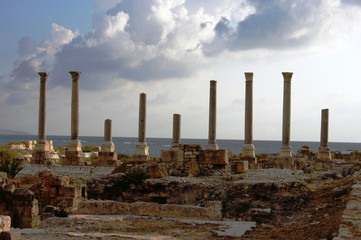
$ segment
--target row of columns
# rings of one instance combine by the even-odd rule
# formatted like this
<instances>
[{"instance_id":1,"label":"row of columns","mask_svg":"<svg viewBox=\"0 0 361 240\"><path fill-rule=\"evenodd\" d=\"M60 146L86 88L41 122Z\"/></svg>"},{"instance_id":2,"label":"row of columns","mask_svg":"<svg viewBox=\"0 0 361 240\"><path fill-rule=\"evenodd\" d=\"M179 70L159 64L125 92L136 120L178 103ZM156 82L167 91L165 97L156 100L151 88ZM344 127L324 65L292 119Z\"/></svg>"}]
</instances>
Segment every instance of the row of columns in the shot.
<instances>
[{"instance_id":1,"label":"row of columns","mask_svg":"<svg viewBox=\"0 0 361 240\"><path fill-rule=\"evenodd\" d=\"M79 78L82 72L70 71L72 78L71 117L71 136L66 153L66 165L80 165L82 160L81 157L82 152L79 138ZM38 133L38 144L33 154L35 163L40 163L44 164L44 159L49 159L49 144L46 138L46 112L47 80L49 73L45 72L39 72L40 80L39 112ZM244 145L242 149L242 157L251 158L255 158L255 149L253 143L253 72L245 72L246 83L245 94L245 130ZM284 83L283 102L283 111L282 144L279 157L288 158L292 157L292 148L290 144L291 100L291 80L293 73L287 72L283 72ZM146 160L150 159L149 152L149 147L146 142L146 94L141 92L139 103L139 114L138 141L134 156L142 158ZM216 142L217 99L217 81L211 79L210 84L209 117L209 127L208 142L206 149L213 150L217 150L218 146ZM328 109L322 109L321 137L321 142L319 150L318 157L322 159L330 159L330 150L328 147L328 119L329 113ZM114 145L112 141L112 123L110 119L106 119L104 129L104 142L103 146L106 152L114 152ZM176 148L180 145L181 117L179 114L173 114L173 131L172 148Z\"/></svg>"}]
</instances>

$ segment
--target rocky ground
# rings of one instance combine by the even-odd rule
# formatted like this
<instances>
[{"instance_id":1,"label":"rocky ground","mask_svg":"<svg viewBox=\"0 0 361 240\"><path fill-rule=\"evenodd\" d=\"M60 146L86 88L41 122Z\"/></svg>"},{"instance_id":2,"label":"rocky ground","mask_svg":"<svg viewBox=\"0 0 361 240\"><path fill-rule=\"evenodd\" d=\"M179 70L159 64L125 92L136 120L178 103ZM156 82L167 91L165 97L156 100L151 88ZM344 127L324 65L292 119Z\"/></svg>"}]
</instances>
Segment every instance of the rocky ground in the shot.
<instances>
[{"instance_id":1,"label":"rocky ground","mask_svg":"<svg viewBox=\"0 0 361 240\"><path fill-rule=\"evenodd\" d=\"M223 205L222 213L223 221L198 221L171 218L126 216L93 216L75 215L65 218L49 218L42 222L38 230L23 231L23 239L332 239L337 236L343 211L349 199L349 194L352 186L360 177L359 168L349 167L337 170L314 171L306 174L301 171L295 171L275 169L252 170L245 174L229 176L189 178L177 178L173 177L146 180L141 187L131 189L125 194L130 202L136 199L151 199L166 203L178 204L203 205L202 199L222 201ZM126 200L122 194L121 199ZM164 199L160 199L161 193Z\"/></svg>"}]
</instances>

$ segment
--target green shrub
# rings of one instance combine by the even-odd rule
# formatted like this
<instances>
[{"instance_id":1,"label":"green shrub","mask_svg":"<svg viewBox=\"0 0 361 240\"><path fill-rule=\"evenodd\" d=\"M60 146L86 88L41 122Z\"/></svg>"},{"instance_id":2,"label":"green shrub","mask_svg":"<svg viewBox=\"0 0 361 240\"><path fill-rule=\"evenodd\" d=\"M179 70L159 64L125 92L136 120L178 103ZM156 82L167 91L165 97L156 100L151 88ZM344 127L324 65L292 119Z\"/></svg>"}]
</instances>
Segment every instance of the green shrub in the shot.
<instances>
[{"instance_id":1,"label":"green shrub","mask_svg":"<svg viewBox=\"0 0 361 240\"><path fill-rule=\"evenodd\" d=\"M64 209L58 209L60 210L56 209L54 212L54 216L57 217L68 217L68 212Z\"/></svg>"},{"instance_id":2,"label":"green shrub","mask_svg":"<svg viewBox=\"0 0 361 240\"><path fill-rule=\"evenodd\" d=\"M132 159L132 157L126 154L120 153L117 154L117 159L123 161L128 161Z\"/></svg>"},{"instance_id":3,"label":"green shrub","mask_svg":"<svg viewBox=\"0 0 361 240\"><path fill-rule=\"evenodd\" d=\"M22 166L22 160L18 159L14 159L10 160L7 158L3 158L2 162L1 160L0 171L2 172L6 172L9 178L14 178L18 172L20 172L23 167Z\"/></svg>"},{"instance_id":4,"label":"green shrub","mask_svg":"<svg viewBox=\"0 0 361 240\"><path fill-rule=\"evenodd\" d=\"M145 180L149 178L149 175L147 171L139 167L135 167L128 171L123 175L118 178L113 180L112 185L108 190L109 190L110 196L114 199L118 197L121 193L121 192L125 191L129 188L130 184L139 185L141 185Z\"/></svg>"},{"instance_id":5,"label":"green shrub","mask_svg":"<svg viewBox=\"0 0 361 240\"><path fill-rule=\"evenodd\" d=\"M92 144L89 144L85 146L82 150L84 152L96 152L98 149L98 147Z\"/></svg>"}]
</instances>

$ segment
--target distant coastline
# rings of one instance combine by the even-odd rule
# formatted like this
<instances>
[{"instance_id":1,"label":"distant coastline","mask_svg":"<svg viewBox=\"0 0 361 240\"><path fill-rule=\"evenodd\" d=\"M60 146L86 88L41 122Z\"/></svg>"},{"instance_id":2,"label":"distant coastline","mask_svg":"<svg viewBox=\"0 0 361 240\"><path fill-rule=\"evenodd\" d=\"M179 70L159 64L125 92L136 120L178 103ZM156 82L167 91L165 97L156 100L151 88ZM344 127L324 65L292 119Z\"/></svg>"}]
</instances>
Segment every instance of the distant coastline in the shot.
<instances>
[{"instance_id":1,"label":"distant coastline","mask_svg":"<svg viewBox=\"0 0 361 240\"><path fill-rule=\"evenodd\" d=\"M30 133L21 131L10 130L4 129L0 129L0 135L31 135Z\"/></svg>"}]
</instances>

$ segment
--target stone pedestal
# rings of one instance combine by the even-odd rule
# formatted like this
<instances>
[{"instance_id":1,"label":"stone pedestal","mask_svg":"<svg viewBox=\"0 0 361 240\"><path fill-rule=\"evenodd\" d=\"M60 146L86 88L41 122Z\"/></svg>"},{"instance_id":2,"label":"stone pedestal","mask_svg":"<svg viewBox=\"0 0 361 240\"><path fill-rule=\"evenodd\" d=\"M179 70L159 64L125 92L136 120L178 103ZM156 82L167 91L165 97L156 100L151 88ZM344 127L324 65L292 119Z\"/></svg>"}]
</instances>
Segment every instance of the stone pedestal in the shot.
<instances>
[{"instance_id":1,"label":"stone pedestal","mask_svg":"<svg viewBox=\"0 0 361 240\"><path fill-rule=\"evenodd\" d=\"M317 157L317 159L322 160L330 160L331 158L331 152L329 147L325 146L320 146L318 150Z\"/></svg>"},{"instance_id":2,"label":"stone pedestal","mask_svg":"<svg viewBox=\"0 0 361 240\"><path fill-rule=\"evenodd\" d=\"M201 150L200 153L198 161L198 163L203 164L221 165L225 165L229 164L228 154L228 150Z\"/></svg>"},{"instance_id":3,"label":"stone pedestal","mask_svg":"<svg viewBox=\"0 0 361 240\"><path fill-rule=\"evenodd\" d=\"M39 142L35 145L35 149L33 149L32 153L32 157L31 164L38 164L51 165L52 163L50 152L50 145L48 141L44 141L46 142Z\"/></svg>"},{"instance_id":4,"label":"stone pedestal","mask_svg":"<svg viewBox=\"0 0 361 240\"><path fill-rule=\"evenodd\" d=\"M248 171L249 167L248 161L242 160L234 160L230 162L231 168L231 173L244 173Z\"/></svg>"},{"instance_id":5,"label":"stone pedestal","mask_svg":"<svg viewBox=\"0 0 361 240\"><path fill-rule=\"evenodd\" d=\"M184 151L180 149L172 149L172 148L168 150L162 150L161 153L161 161L164 162L183 162L184 158Z\"/></svg>"},{"instance_id":6,"label":"stone pedestal","mask_svg":"<svg viewBox=\"0 0 361 240\"><path fill-rule=\"evenodd\" d=\"M252 159L256 159L255 156L255 148L253 144L244 144L244 146L242 148L242 158L249 159L247 158Z\"/></svg>"},{"instance_id":7,"label":"stone pedestal","mask_svg":"<svg viewBox=\"0 0 361 240\"><path fill-rule=\"evenodd\" d=\"M98 159L96 162L96 166L109 167L116 167L120 165L120 161L118 161L117 157L117 153L115 152L99 152L98 155Z\"/></svg>"}]
</instances>

